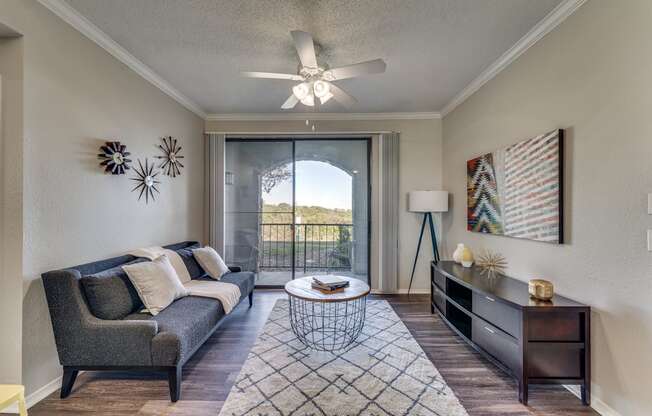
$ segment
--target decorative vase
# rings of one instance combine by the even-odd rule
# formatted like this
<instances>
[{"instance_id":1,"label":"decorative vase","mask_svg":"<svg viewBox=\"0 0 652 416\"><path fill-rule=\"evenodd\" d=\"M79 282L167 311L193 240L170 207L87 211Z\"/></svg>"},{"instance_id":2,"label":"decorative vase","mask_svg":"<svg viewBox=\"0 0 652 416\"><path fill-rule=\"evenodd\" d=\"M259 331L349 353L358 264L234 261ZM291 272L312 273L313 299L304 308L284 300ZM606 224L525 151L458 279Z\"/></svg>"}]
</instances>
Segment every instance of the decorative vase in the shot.
<instances>
[{"instance_id":1,"label":"decorative vase","mask_svg":"<svg viewBox=\"0 0 652 416\"><path fill-rule=\"evenodd\" d=\"M462 260L462 255L464 251L465 247L463 243L459 243L456 249L453 254L453 259L456 263L461 264Z\"/></svg>"},{"instance_id":2,"label":"decorative vase","mask_svg":"<svg viewBox=\"0 0 652 416\"><path fill-rule=\"evenodd\" d=\"M462 254L461 259L462 266L468 268L472 266L474 262L474 259L472 251L467 247L464 247Z\"/></svg>"}]
</instances>

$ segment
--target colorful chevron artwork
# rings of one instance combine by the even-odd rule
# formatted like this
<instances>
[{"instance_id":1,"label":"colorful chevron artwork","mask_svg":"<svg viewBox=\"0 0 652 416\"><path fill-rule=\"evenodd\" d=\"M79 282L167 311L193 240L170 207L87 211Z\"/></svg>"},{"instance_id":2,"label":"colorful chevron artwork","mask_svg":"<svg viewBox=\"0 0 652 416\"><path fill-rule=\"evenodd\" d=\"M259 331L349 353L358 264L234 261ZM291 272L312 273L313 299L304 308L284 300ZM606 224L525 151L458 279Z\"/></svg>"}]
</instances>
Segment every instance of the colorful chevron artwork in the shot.
<instances>
[{"instance_id":1,"label":"colorful chevron artwork","mask_svg":"<svg viewBox=\"0 0 652 416\"><path fill-rule=\"evenodd\" d=\"M487 154L467 162L467 181L468 187L467 191L468 199L468 230L478 232L494 234L503 234L503 225L500 207L500 202L493 164L493 154Z\"/></svg>"},{"instance_id":2,"label":"colorful chevron artwork","mask_svg":"<svg viewBox=\"0 0 652 416\"><path fill-rule=\"evenodd\" d=\"M496 151L467 161L467 227L469 231L522 238L555 243L563 243L563 195L562 191L563 143L563 130L556 130Z\"/></svg>"}]
</instances>

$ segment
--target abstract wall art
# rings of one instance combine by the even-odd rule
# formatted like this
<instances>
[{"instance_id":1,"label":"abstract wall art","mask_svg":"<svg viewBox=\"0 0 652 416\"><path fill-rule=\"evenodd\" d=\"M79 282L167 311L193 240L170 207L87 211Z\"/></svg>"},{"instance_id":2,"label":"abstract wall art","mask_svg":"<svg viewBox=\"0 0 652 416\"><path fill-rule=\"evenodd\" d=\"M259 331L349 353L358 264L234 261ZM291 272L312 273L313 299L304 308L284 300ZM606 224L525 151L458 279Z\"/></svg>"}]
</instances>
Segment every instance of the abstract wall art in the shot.
<instances>
[{"instance_id":1,"label":"abstract wall art","mask_svg":"<svg viewBox=\"0 0 652 416\"><path fill-rule=\"evenodd\" d=\"M514 237L559 244L563 243L563 130L555 130L496 151L482 155L467 162L467 227L469 231Z\"/></svg>"}]
</instances>

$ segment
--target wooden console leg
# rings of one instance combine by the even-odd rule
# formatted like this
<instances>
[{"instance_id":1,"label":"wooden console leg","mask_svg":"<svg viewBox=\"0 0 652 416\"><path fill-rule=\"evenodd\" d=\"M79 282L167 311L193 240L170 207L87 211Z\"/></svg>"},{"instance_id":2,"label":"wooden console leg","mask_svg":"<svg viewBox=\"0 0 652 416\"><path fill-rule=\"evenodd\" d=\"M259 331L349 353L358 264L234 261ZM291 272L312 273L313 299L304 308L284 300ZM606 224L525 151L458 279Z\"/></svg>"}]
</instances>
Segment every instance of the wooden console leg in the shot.
<instances>
[{"instance_id":1,"label":"wooden console leg","mask_svg":"<svg viewBox=\"0 0 652 416\"><path fill-rule=\"evenodd\" d=\"M69 396L70 394L78 373L78 370L68 367L64 366L63 371L62 384L60 394L60 398L63 399Z\"/></svg>"},{"instance_id":2,"label":"wooden console leg","mask_svg":"<svg viewBox=\"0 0 652 416\"><path fill-rule=\"evenodd\" d=\"M519 400L523 405L527 406L528 402L528 385L526 381L520 379L519 384Z\"/></svg>"},{"instance_id":3,"label":"wooden console leg","mask_svg":"<svg viewBox=\"0 0 652 416\"><path fill-rule=\"evenodd\" d=\"M182 376L182 366L178 364L178 366L170 368L168 371L168 379L169 383L170 397L172 402L177 402L180 397L181 384Z\"/></svg>"},{"instance_id":4,"label":"wooden console leg","mask_svg":"<svg viewBox=\"0 0 652 416\"><path fill-rule=\"evenodd\" d=\"M585 384L584 383L581 387L581 399L583 404L587 406L591 405L590 404L590 387L589 387Z\"/></svg>"}]
</instances>

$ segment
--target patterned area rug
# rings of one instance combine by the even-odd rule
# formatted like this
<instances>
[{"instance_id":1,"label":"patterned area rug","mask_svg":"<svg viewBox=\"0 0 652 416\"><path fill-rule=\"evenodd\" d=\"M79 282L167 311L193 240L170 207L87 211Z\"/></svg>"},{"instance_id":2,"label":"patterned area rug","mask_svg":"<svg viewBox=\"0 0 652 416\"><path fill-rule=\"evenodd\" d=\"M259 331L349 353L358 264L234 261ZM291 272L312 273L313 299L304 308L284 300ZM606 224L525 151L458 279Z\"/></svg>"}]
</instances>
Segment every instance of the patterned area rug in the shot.
<instances>
[{"instance_id":1,"label":"patterned area rug","mask_svg":"<svg viewBox=\"0 0 652 416\"><path fill-rule=\"evenodd\" d=\"M387 301L368 301L365 325L356 342L348 348L334 353L312 351L298 341L291 330L288 314L288 300L278 300L250 353L221 411L219 416L340 416L357 415L380 416L390 415L429 416L468 416L466 411Z\"/></svg>"}]
</instances>

